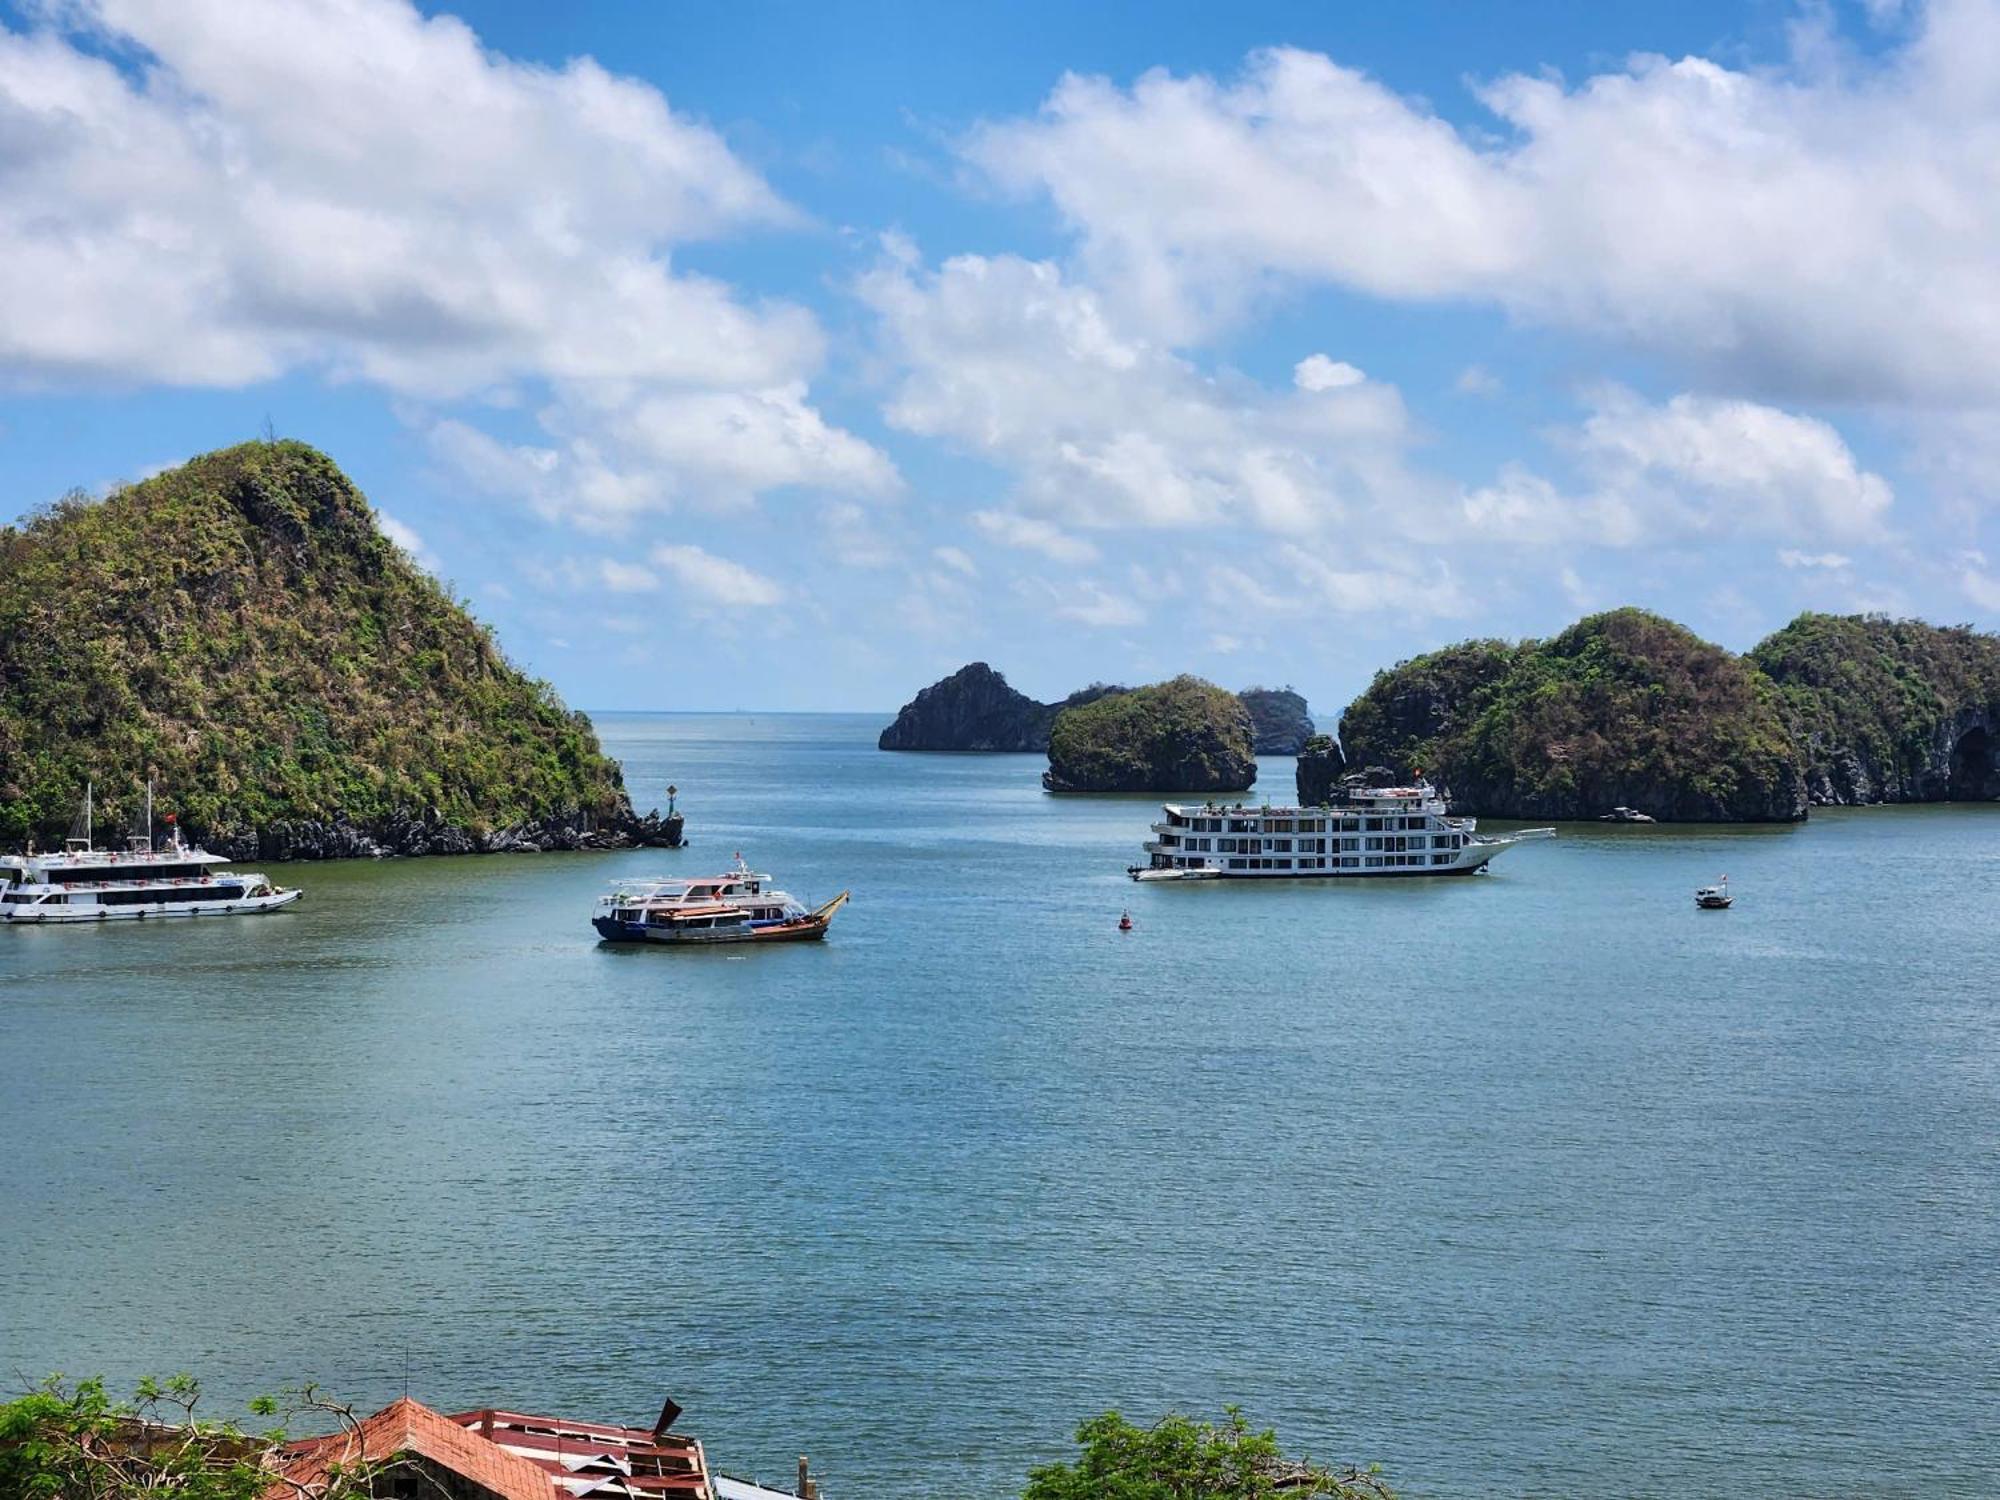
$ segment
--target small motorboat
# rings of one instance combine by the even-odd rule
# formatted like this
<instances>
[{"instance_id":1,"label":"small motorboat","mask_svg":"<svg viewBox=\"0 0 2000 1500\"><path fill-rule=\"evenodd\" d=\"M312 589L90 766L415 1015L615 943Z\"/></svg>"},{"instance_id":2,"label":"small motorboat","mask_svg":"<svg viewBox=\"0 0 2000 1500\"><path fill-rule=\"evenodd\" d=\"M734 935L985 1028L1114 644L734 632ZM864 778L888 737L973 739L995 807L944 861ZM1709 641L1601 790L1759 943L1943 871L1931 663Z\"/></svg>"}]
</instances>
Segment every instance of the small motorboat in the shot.
<instances>
[{"instance_id":1,"label":"small motorboat","mask_svg":"<svg viewBox=\"0 0 2000 1500\"><path fill-rule=\"evenodd\" d=\"M1121 914L1117 929L1122 932L1128 932L1134 929L1134 923L1128 910Z\"/></svg>"},{"instance_id":2,"label":"small motorboat","mask_svg":"<svg viewBox=\"0 0 2000 1500\"><path fill-rule=\"evenodd\" d=\"M1727 875L1715 884L1699 887L1695 893L1695 902L1698 908L1709 910L1729 909L1733 899L1729 889Z\"/></svg>"}]
</instances>

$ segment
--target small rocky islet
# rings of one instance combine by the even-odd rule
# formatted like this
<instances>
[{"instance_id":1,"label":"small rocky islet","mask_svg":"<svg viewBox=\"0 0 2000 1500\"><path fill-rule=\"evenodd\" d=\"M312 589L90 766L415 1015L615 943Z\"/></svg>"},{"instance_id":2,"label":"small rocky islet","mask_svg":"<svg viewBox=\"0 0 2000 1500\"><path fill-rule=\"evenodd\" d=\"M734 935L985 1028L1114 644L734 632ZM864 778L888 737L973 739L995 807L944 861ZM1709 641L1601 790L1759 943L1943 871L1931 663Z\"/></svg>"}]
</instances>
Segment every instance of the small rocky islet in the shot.
<instances>
[{"instance_id":1,"label":"small rocky islet","mask_svg":"<svg viewBox=\"0 0 2000 1500\"><path fill-rule=\"evenodd\" d=\"M1417 656L1379 672L1339 720L1339 735L1312 733L1302 700L1288 691L1308 732L1294 747L1266 749L1277 737L1261 712L1253 738L1257 753L1297 753L1297 798L1307 805L1323 803L1340 783L1426 776L1445 791L1453 812L1520 819L1736 823L1801 821L1815 805L2000 800L2000 636L1878 616L1804 614L1741 657L1652 612L1628 607L1592 615L1547 640L1472 640ZM1221 700L1234 698L1250 716L1262 689L1235 696L1192 677L1135 691L1152 695L1145 713L1115 713L1096 706L1065 735L1059 704L1051 726L1049 787L1059 791L1243 791L1256 778ZM956 673L910 705L935 715L953 696ZM1035 748L1028 734L1010 748Z\"/></svg>"},{"instance_id":2,"label":"small rocky islet","mask_svg":"<svg viewBox=\"0 0 2000 1500\"><path fill-rule=\"evenodd\" d=\"M0 844L59 840L92 781L103 827L130 816L151 778L168 791L182 832L229 859L275 859L621 847L675 842L669 820L634 812L618 763L603 753L590 721L506 660L488 629L386 536L366 498L327 456L299 441L254 442L205 455L98 500L76 494L0 533Z\"/></svg>"}]
</instances>

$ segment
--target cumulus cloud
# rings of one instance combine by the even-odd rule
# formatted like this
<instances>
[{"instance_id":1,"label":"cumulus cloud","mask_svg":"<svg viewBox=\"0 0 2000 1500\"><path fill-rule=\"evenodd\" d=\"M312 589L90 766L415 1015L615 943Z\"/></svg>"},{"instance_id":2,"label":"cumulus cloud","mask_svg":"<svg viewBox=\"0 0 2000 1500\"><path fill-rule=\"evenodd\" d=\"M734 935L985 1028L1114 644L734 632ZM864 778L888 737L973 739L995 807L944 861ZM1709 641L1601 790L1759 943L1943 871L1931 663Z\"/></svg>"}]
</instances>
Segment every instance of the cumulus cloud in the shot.
<instances>
[{"instance_id":1,"label":"cumulus cloud","mask_svg":"<svg viewBox=\"0 0 2000 1500\"><path fill-rule=\"evenodd\" d=\"M1781 565L1789 569L1838 571L1850 568L1853 558L1836 552L1809 553L1795 549L1780 549L1777 553L1777 558Z\"/></svg>"},{"instance_id":2,"label":"cumulus cloud","mask_svg":"<svg viewBox=\"0 0 2000 1500\"><path fill-rule=\"evenodd\" d=\"M647 556L670 577L679 590L694 601L725 606L774 606L784 601L784 590L777 582L731 560L719 557L689 543L654 547Z\"/></svg>"},{"instance_id":3,"label":"cumulus cloud","mask_svg":"<svg viewBox=\"0 0 2000 1500\"><path fill-rule=\"evenodd\" d=\"M885 412L893 427L947 441L1016 473L1015 511L1080 527L1196 528L1228 523L1293 535L1315 532L1357 505L1409 488L1403 458L1410 427L1398 393L1320 355L1302 361L1298 386L1276 391L1229 372L1209 372L1122 325L1093 288L1070 281L1053 263L968 255L948 260L934 272L897 257L864 278L859 291L876 312L898 374ZM1012 545L1036 545L1013 520L989 519L978 523Z\"/></svg>"},{"instance_id":4,"label":"cumulus cloud","mask_svg":"<svg viewBox=\"0 0 2000 1500\"><path fill-rule=\"evenodd\" d=\"M1099 552L1092 543L1070 534L1046 519L1007 512L987 510L972 513L971 519L975 526L990 538L1006 546L1037 552L1057 562L1080 564L1094 560Z\"/></svg>"},{"instance_id":5,"label":"cumulus cloud","mask_svg":"<svg viewBox=\"0 0 2000 1500\"><path fill-rule=\"evenodd\" d=\"M2000 85L2000 6L1993 0L1935 0L1888 54L1828 65L1825 48L1804 46L1787 67L1748 71L1705 59L1644 56L1571 85L1549 75L1503 77L1476 90L1499 131L1459 130L1425 105L1321 54L1282 47L1254 53L1232 80L1149 71L1127 89L1101 77L1065 76L1035 116L989 123L964 142L967 157L1008 189L1047 196L1079 235L1082 264L1169 342L1182 343L1242 314L1261 291L1317 281L1402 300L1482 299L1524 318L1616 337L1789 400L1850 397L1893 402L2000 398Z\"/></svg>"},{"instance_id":6,"label":"cumulus cloud","mask_svg":"<svg viewBox=\"0 0 2000 1500\"><path fill-rule=\"evenodd\" d=\"M1467 529L1487 539L1529 544L1571 541L1612 548L1729 534L1760 534L1808 540L1829 535L1873 542L1883 538L1894 495L1886 480L1862 466L1835 428L1820 420L1756 403L1684 394L1654 404L1618 387L1594 393L1592 413L1579 427L1556 435L1573 459L1583 482L1573 493L1518 464L1505 465L1493 483L1466 491L1459 505ZM1781 551L1787 566L1803 566L1839 554Z\"/></svg>"},{"instance_id":7,"label":"cumulus cloud","mask_svg":"<svg viewBox=\"0 0 2000 1500\"><path fill-rule=\"evenodd\" d=\"M436 436L440 456L463 458L487 487L605 518L693 493L724 502L781 484L818 483L873 492L894 482L886 458L820 418L805 395L825 342L812 314L788 303L747 303L723 282L674 267L676 246L798 218L711 128L675 112L655 89L583 59L550 69L497 56L459 19L424 16L404 0L270 0L251 9L222 0L78 0L38 11L40 27L0 34L0 377L20 384L139 383L234 386L305 368L434 401L532 386L552 389L550 446L506 447L463 425ZM649 466L673 473L672 485L639 472Z\"/></svg>"},{"instance_id":8,"label":"cumulus cloud","mask_svg":"<svg viewBox=\"0 0 2000 1500\"><path fill-rule=\"evenodd\" d=\"M1365 373L1355 366L1344 361L1336 361L1323 354L1313 354L1297 363L1294 370L1294 383L1301 390L1313 392L1337 389L1362 383L1366 378Z\"/></svg>"}]
</instances>

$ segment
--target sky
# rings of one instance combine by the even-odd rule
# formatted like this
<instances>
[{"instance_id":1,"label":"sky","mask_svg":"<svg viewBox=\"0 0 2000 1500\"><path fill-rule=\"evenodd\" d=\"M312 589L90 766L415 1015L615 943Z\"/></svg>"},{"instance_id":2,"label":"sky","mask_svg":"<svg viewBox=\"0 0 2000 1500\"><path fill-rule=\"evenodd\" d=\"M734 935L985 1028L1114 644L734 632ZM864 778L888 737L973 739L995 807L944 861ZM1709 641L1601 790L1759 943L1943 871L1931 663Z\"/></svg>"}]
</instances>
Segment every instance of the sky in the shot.
<instances>
[{"instance_id":1,"label":"sky","mask_svg":"<svg viewBox=\"0 0 2000 1500\"><path fill-rule=\"evenodd\" d=\"M1589 611L1637 603L1740 651L1806 608L2000 626L2000 0L1542 4L594 4L269 0L0 0L0 518L21 515L75 487L100 492L268 429L322 447L363 487L396 540L493 624L510 656L585 709L890 710L965 661L987 660L1036 697L1193 671L1226 685L1296 684L1327 721L1383 666L1457 638L1551 634Z\"/></svg>"}]
</instances>

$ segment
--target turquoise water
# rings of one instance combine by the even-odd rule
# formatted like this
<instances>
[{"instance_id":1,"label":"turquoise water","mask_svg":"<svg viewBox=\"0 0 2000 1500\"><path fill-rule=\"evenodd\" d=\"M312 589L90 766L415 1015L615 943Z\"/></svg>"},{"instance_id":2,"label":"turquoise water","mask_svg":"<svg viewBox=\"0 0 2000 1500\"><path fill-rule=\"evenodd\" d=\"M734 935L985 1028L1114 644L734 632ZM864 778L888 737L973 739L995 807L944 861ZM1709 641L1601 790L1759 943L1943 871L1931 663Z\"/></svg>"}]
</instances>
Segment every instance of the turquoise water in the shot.
<instances>
[{"instance_id":1,"label":"turquoise water","mask_svg":"<svg viewBox=\"0 0 2000 1500\"><path fill-rule=\"evenodd\" d=\"M1468 881L1136 887L1124 879L1154 803L1044 796L1035 758L882 755L876 717L603 717L642 808L679 782L694 844L684 851L292 867L307 902L271 918L0 935L0 1375L193 1369L235 1397L310 1375L367 1406L403 1389L445 1408L491 1403L646 1421L670 1392L720 1468L782 1480L808 1451L833 1497L1008 1495L1088 1412L1243 1405L1314 1456L1381 1461L1413 1495L2000 1494L2000 807L1828 812L1793 830L1571 827ZM586 924L593 897L618 874L718 869L737 848L808 902L854 890L827 943L739 953L601 949ZM1696 913L1691 888L1727 872L1736 910ZM1288 792L1289 763L1269 761L1262 786Z\"/></svg>"}]
</instances>

